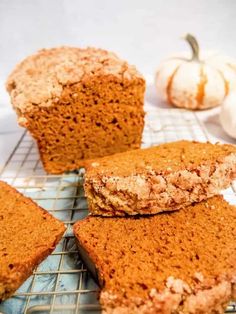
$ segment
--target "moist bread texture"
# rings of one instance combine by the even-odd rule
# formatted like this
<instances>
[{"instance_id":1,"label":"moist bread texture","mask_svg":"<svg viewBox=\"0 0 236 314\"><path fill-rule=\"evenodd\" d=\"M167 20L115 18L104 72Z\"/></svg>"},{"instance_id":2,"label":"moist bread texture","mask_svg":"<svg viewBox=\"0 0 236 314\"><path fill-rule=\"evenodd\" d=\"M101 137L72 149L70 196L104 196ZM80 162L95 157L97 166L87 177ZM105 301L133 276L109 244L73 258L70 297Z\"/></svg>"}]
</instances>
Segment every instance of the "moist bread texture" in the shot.
<instances>
[{"instance_id":1,"label":"moist bread texture","mask_svg":"<svg viewBox=\"0 0 236 314\"><path fill-rule=\"evenodd\" d=\"M142 214L152 214L165 211L176 210L191 204L219 194L222 189L227 188L236 176L236 146L186 141L180 141L164 144L154 147L126 152L95 160L86 169L84 188L88 201L90 212L95 215L114 216L118 216Z\"/></svg>"},{"instance_id":2,"label":"moist bread texture","mask_svg":"<svg viewBox=\"0 0 236 314\"><path fill-rule=\"evenodd\" d=\"M56 219L30 199L24 196L4 182L0 181L0 265L0 302L11 296L32 273L39 263L43 261L54 249L61 238L65 230L64 224Z\"/></svg>"},{"instance_id":3,"label":"moist bread texture","mask_svg":"<svg viewBox=\"0 0 236 314\"><path fill-rule=\"evenodd\" d=\"M104 313L170 314L174 313L188 314L223 313L228 302L236 297L236 264L235 260L236 246L236 207L230 205L219 195L209 199L174 212L135 217L118 218L114 217L106 218L90 216L74 225L74 232L78 242L79 251L82 247L82 256L86 253L93 262L99 273L99 280L101 287L100 300Z\"/></svg>"},{"instance_id":4,"label":"moist bread texture","mask_svg":"<svg viewBox=\"0 0 236 314\"><path fill-rule=\"evenodd\" d=\"M11 101L17 113L19 124L28 129L37 142L41 158L46 171L50 173L61 173L68 170L73 170L84 165L84 161L99 157L140 147L144 121L144 112L143 108L145 85L144 79L135 67L120 59L114 54L101 49L89 48L84 49L68 47L59 47L61 48L45 49L27 58L19 64L9 77L6 86L11 97Z\"/></svg>"}]
</instances>

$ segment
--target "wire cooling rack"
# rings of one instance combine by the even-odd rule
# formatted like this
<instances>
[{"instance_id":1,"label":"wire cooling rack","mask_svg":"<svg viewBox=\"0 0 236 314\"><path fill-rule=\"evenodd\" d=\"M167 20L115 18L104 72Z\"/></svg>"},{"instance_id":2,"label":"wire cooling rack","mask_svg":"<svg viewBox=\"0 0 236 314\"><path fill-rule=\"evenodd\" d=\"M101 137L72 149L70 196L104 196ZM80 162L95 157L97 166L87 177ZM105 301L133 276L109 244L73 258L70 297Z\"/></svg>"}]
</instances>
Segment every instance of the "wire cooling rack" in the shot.
<instances>
[{"instance_id":1,"label":"wire cooling rack","mask_svg":"<svg viewBox=\"0 0 236 314\"><path fill-rule=\"evenodd\" d=\"M77 251L72 231L72 226L74 222L85 217L87 213L87 206L82 187L83 175L83 170L76 172L60 175L46 175L41 164L35 143L29 134L25 132L10 156L6 164L0 173L1 179L12 185L24 194L35 200L38 204L63 221L67 227L66 233L54 252L35 270L33 274L20 288L13 297L4 302L0 306L0 312L7 314L36 313L40 314L49 313L100 313L100 308L97 299L98 287L81 261ZM193 112L176 109L153 109L148 111L143 138L143 148L161 143L181 139L206 141L209 137ZM231 203L236 203L235 191L231 188L225 191L225 197L229 199ZM236 306L233 302L227 309L227 313L236 313Z\"/></svg>"}]
</instances>

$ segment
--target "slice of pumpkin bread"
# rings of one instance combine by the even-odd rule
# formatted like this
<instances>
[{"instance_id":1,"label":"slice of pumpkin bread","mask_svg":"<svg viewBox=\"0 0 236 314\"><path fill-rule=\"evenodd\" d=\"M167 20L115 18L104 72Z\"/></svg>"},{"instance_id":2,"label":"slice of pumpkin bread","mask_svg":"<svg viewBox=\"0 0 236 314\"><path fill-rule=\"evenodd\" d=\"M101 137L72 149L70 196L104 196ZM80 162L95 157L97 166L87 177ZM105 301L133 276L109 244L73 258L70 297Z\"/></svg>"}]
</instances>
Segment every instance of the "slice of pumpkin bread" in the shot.
<instances>
[{"instance_id":1,"label":"slice of pumpkin bread","mask_svg":"<svg viewBox=\"0 0 236 314\"><path fill-rule=\"evenodd\" d=\"M4 182L0 181L0 269L0 301L4 300L12 295L20 286L32 273L39 263L43 261L54 249L61 238L65 230L64 224L56 219L46 211L40 207L29 198L26 197Z\"/></svg>"},{"instance_id":2,"label":"slice of pumpkin bread","mask_svg":"<svg viewBox=\"0 0 236 314\"><path fill-rule=\"evenodd\" d=\"M84 186L86 195L88 199L89 208L91 213L107 216L116 216L142 214L150 214L172 210L176 210L191 204L219 194L220 190L227 188L236 176L236 146L186 141L180 141L176 142L168 143L159 146L122 153L96 160L87 167Z\"/></svg>"},{"instance_id":3,"label":"slice of pumpkin bread","mask_svg":"<svg viewBox=\"0 0 236 314\"><path fill-rule=\"evenodd\" d=\"M106 218L90 216L74 225L74 232L78 242L79 250L85 261L89 258L88 269L92 260L99 274L99 281L102 288L100 300L104 313L126 313L132 314L153 313L158 314L185 313L198 314L223 313L228 302L236 296L236 262L235 258L236 250L236 207L230 205L220 195L174 212L155 215L140 216L120 218L114 217Z\"/></svg>"}]
</instances>

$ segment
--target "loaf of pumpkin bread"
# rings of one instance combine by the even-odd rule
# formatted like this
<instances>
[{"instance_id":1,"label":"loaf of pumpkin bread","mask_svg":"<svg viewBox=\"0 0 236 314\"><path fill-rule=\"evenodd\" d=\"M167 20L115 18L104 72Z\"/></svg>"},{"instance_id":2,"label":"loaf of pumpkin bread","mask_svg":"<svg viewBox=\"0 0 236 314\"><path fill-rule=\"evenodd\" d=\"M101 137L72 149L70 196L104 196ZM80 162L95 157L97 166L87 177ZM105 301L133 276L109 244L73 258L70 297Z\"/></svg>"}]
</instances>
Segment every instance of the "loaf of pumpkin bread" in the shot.
<instances>
[{"instance_id":1,"label":"loaf of pumpkin bread","mask_svg":"<svg viewBox=\"0 0 236 314\"><path fill-rule=\"evenodd\" d=\"M100 300L104 313L121 314L169 314L173 313L178 314L210 314L223 313L230 299L236 298L236 264L235 260L236 244L236 207L230 205L219 195L209 199L174 212L154 215L119 218L115 217L107 218L90 216L74 225L74 232L77 239L80 253L88 267L96 275L95 270L97 270L101 289Z\"/></svg>"},{"instance_id":2,"label":"loaf of pumpkin bread","mask_svg":"<svg viewBox=\"0 0 236 314\"><path fill-rule=\"evenodd\" d=\"M135 67L120 59L114 54L101 49L89 48L84 49L68 47L59 47L61 48L45 49L27 58L17 66L7 80L7 89L10 95L13 106L17 112L19 124L27 128L36 140L41 158L46 171L50 173L61 173L68 170L73 170L84 165L85 161L95 158L140 147L144 121L144 114L143 105L144 99L145 81Z\"/></svg>"},{"instance_id":3,"label":"loaf of pumpkin bread","mask_svg":"<svg viewBox=\"0 0 236 314\"><path fill-rule=\"evenodd\" d=\"M236 146L186 141L180 141L164 144L154 147L130 151L99 159L96 160L87 167L84 186L86 195L88 199L89 209L92 214L108 216L117 216L141 214L152 214L160 212L176 210L191 204L219 194L222 189L227 188L236 176Z\"/></svg>"},{"instance_id":4,"label":"loaf of pumpkin bread","mask_svg":"<svg viewBox=\"0 0 236 314\"><path fill-rule=\"evenodd\" d=\"M0 269L0 302L10 297L31 274L38 264L42 261L52 252L64 233L65 229L64 224L56 219L37 205L30 199L24 196L4 182L0 181Z\"/></svg>"}]
</instances>

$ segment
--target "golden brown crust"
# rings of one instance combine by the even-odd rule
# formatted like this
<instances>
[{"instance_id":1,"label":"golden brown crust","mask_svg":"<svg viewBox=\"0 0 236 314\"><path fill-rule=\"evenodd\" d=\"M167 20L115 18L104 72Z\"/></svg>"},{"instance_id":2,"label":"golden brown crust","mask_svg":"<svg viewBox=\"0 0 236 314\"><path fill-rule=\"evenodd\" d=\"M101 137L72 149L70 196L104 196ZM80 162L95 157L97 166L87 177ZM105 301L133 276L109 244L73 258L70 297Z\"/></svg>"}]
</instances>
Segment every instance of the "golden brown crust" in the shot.
<instances>
[{"instance_id":1,"label":"golden brown crust","mask_svg":"<svg viewBox=\"0 0 236 314\"><path fill-rule=\"evenodd\" d=\"M176 210L189 205L194 202L198 202L218 194L222 189L227 188L236 176L236 147L232 145L215 145L208 143L202 143L183 141L179 141L141 150L137 150L95 160L87 168L84 185L85 189L85 193L88 199L90 213L107 216L118 216L142 214L152 214L165 211Z\"/></svg>"},{"instance_id":2,"label":"golden brown crust","mask_svg":"<svg viewBox=\"0 0 236 314\"><path fill-rule=\"evenodd\" d=\"M222 313L230 299L235 297L236 269L234 254L236 248L235 237L236 207L229 205L220 195L176 212L144 217L115 218L89 217L82 221L78 221L74 226L74 233L78 240L95 264L101 278L104 283L100 297L105 313L135 313L183 313L187 314Z\"/></svg>"},{"instance_id":3,"label":"golden brown crust","mask_svg":"<svg viewBox=\"0 0 236 314\"><path fill-rule=\"evenodd\" d=\"M33 202L30 198L25 197L13 188L0 180L0 199L1 203L0 214L0 300L4 300L12 295L19 287L32 273L39 263L47 257L52 252L64 233L65 229L64 224L56 219L46 211Z\"/></svg>"}]
</instances>

